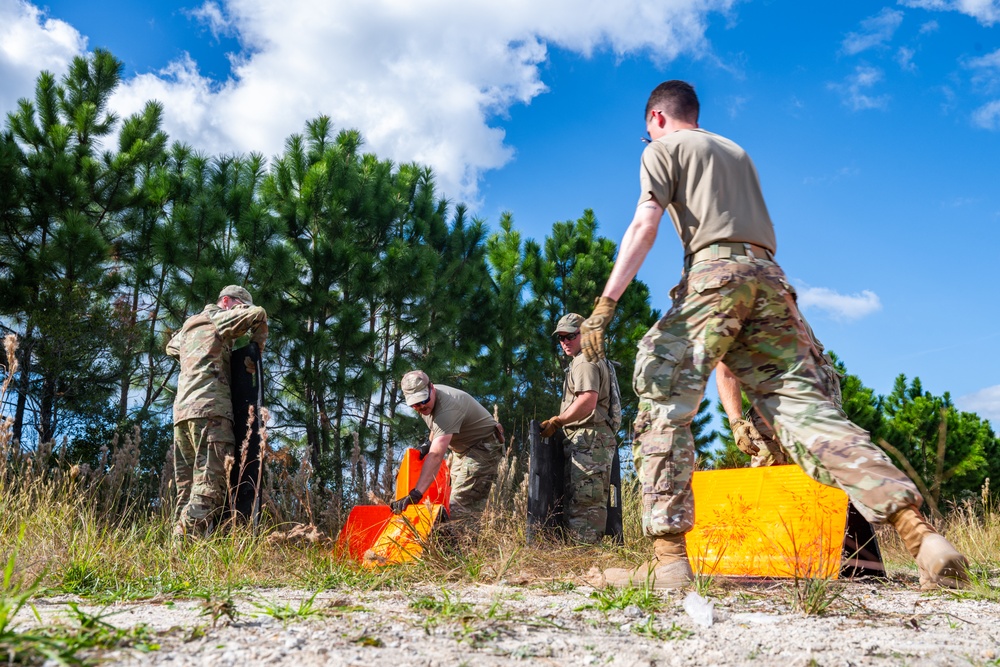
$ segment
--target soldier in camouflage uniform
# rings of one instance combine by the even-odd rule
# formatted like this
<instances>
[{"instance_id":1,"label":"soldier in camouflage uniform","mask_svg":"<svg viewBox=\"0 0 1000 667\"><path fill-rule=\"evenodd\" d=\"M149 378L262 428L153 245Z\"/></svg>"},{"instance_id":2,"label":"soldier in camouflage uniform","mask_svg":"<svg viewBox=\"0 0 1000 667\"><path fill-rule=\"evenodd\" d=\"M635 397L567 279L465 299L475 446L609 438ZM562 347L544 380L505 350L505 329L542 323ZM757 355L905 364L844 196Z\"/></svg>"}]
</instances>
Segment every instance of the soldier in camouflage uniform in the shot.
<instances>
[{"instance_id":1,"label":"soldier in camouflage uniform","mask_svg":"<svg viewBox=\"0 0 1000 667\"><path fill-rule=\"evenodd\" d=\"M267 315L263 308L254 306L249 292L241 287L232 285L223 289L216 304L206 305L202 312L187 319L181 329L174 334L166 346L167 353L181 362L174 408L174 438L173 449L176 492L175 537L202 536L209 532L224 506L227 484L226 457L234 457L233 412L230 384L230 361L235 341L250 333L250 341L257 342L262 352L268 334Z\"/></svg>"},{"instance_id":2,"label":"soldier in camouflage uniform","mask_svg":"<svg viewBox=\"0 0 1000 667\"><path fill-rule=\"evenodd\" d=\"M795 291L774 259L775 235L752 161L737 143L698 128L699 103L692 86L680 80L658 85L648 100L644 119L652 140L642 154L640 174L641 193L635 215L625 234L612 273L591 317L581 326L584 354L595 359L603 355L604 331L626 286L631 282L653 244L664 210L668 210L685 251L685 270L679 284L671 290L672 307L640 342L632 383L641 400L635 426L635 463L643 489L643 531L654 540L654 559L634 571L619 569L604 571L604 581L620 584L650 578L657 587L679 587L692 578L683 536L695 522L691 478L696 461L690 427L711 372L723 359L797 464L816 481L842 488L869 522L892 522L917 563L922 588L960 587L968 583L966 559L918 513L922 500L914 485L837 406L825 375L823 354L798 310Z\"/></svg>"},{"instance_id":3,"label":"soldier in camouflage uniform","mask_svg":"<svg viewBox=\"0 0 1000 667\"><path fill-rule=\"evenodd\" d=\"M423 460L423 465L416 484L408 495L390 504L394 512L399 513L409 505L420 501L435 478L447 452L451 451L450 469L451 495L449 500L451 519L460 523L479 517L484 509L503 454L503 431L498 422L468 393L448 386L432 383L423 371L416 370L403 375L401 385L406 403L421 416L429 428L431 445Z\"/></svg>"},{"instance_id":4,"label":"soldier in camouflage uniform","mask_svg":"<svg viewBox=\"0 0 1000 667\"><path fill-rule=\"evenodd\" d=\"M610 387L611 378L607 364L603 362L589 362L581 353L580 328L583 318L575 313L569 313L560 319L554 332L564 353L572 359L565 376L560 413L541 423L541 437L552 437L561 426L566 436L563 443L565 464L566 495L564 509L565 524L570 536L579 542L591 544L599 542L604 535L607 523L607 505L610 488L611 467L617 442L609 423Z\"/></svg>"}]
</instances>

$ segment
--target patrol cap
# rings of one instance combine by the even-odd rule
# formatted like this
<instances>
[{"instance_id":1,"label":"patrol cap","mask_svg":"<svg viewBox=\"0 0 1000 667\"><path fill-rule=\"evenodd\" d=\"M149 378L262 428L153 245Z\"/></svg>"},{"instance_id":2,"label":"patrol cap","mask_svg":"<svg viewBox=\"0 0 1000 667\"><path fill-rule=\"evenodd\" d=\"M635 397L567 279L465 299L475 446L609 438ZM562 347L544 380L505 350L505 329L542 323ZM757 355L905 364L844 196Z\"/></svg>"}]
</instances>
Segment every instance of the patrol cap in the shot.
<instances>
[{"instance_id":1,"label":"patrol cap","mask_svg":"<svg viewBox=\"0 0 1000 667\"><path fill-rule=\"evenodd\" d=\"M236 285L230 285L223 288L220 293L218 299L220 300L226 296L237 299L243 303L252 306L253 304L252 298L249 292L243 287Z\"/></svg>"},{"instance_id":2,"label":"patrol cap","mask_svg":"<svg viewBox=\"0 0 1000 667\"><path fill-rule=\"evenodd\" d=\"M420 370L415 370L407 373L402 377L401 386L407 406L412 406L428 399L430 394L429 386L431 384L427 374Z\"/></svg>"},{"instance_id":3,"label":"patrol cap","mask_svg":"<svg viewBox=\"0 0 1000 667\"><path fill-rule=\"evenodd\" d=\"M553 331L553 335L563 333L570 334L579 332L584 318L580 315L575 313L568 313L560 319L555 330Z\"/></svg>"}]
</instances>

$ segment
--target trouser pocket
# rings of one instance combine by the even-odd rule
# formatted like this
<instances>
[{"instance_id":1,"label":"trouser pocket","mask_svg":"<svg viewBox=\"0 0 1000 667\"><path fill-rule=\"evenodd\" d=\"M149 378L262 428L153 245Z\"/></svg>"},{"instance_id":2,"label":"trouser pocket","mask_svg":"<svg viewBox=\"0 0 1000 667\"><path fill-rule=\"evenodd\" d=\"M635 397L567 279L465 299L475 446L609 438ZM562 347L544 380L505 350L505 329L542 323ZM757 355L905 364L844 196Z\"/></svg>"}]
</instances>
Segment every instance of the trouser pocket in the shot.
<instances>
[{"instance_id":1,"label":"trouser pocket","mask_svg":"<svg viewBox=\"0 0 1000 667\"><path fill-rule=\"evenodd\" d=\"M690 341L678 337L654 327L644 337L639 345L633 377L633 387L638 397L659 401L665 401L670 397L688 351L691 346Z\"/></svg>"}]
</instances>

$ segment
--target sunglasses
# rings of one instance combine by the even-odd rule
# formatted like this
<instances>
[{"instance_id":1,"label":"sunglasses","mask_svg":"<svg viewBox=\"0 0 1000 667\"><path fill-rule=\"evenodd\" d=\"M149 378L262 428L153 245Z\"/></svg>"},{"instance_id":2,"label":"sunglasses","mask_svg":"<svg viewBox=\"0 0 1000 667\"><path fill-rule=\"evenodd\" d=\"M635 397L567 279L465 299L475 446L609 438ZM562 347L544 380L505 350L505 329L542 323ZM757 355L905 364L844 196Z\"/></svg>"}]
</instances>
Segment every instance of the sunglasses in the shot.
<instances>
[{"instance_id":1,"label":"sunglasses","mask_svg":"<svg viewBox=\"0 0 1000 667\"><path fill-rule=\"evenodd\" d=\"M420 402L414 404L413 403L411 407L420 407L424 406L429 403L430 399L429 395L428 398Z\"/></svg>"},{"instance_id":2,"label":"sunglasses","mask_svg":"<svg viewBox=\"0 0 1000 667\"><path fill-rule=\"evenodd\" d=\"M574 340L579 334L579 332L569 334L557 334L557 338L559 342L570 341Z\"/></svg>"}]
</instances>

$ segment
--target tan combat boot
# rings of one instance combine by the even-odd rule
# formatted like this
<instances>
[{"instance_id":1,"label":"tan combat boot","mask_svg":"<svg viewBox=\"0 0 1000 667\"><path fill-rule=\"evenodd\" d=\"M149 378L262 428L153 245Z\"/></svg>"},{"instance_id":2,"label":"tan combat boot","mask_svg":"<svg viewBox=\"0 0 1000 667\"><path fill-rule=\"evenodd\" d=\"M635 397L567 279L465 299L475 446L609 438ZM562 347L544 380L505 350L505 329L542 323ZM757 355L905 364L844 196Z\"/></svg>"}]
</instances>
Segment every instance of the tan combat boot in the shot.
<instances>
[{"instance_id":1,"label":"tan combat boot","mask_svg":"<svg viewBox=\"0 0 1000 667\"><path fill-rule=\"evenodd\" d=\"M969 585L967 560L948 540L938 533L923 517L916 508L910 507L898 511L889 517L889 521L896 529L908 550L915 559L918 567L921 590L933 590L941 588L965 588Z\"/></svg>"},{"instance_id":2,"label":"tan combat boot","mask_svg":"<svg viewBox=\"0 0 1000 667\"><path fill-rule=\"evenodd\" d=\"M610 568L599 574L599 581L594 582L595 586L611 585L620 587L649 585L655 589L674 589L683 587L694 579L686 551L686 542L684 534L677 534L654 538L654 558L634 569L620 568Z\"/></svg>"}]
</instances>

